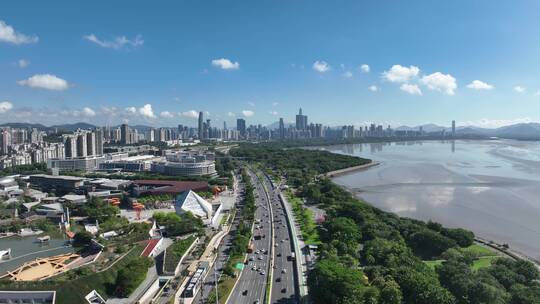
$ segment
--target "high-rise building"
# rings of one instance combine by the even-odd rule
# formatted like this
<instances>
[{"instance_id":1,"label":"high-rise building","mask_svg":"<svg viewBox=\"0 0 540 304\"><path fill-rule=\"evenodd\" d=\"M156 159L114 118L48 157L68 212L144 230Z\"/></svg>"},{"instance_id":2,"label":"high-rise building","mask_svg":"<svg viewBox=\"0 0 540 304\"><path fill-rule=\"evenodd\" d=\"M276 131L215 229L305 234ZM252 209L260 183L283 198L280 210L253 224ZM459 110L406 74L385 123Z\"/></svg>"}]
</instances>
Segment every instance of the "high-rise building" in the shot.
<instances>
[{"instance_id":1,"label":"high-rise building","mask_svg":"<svg viewBox=\"0 0 540 304\"><path fill-rule=\"evenodd\" d=\"M77 157L83 157L87 156L87 139L86 134L82 133L81 133L77 135L76 140L77 153Z\"/></svg>"},{"instance_id":2,"label":"high-rise building","mask_svg":"<svg viewBox=\"0 0 540 304\"><path fill-rule=\"evenodd\" d=\"M93 132L89 132L87 133L86 134L86 140L87 154L88 156L92 156L96 155L96 134Z\"/></svg>"},{"instance_id":3,"label":"high-rise building","mask_svg":"<svg viewBox=\"0 0 540 304\"><path fill-rule=\"evenodd\" d=\"M239 118L237 120L237 130L240 134L240 136L245 137L246 133L246 123L245 119Z\"/></svg>"},{"instance_id":4,"label":"high-rise building","mask_svg":"<svg viewBox=\"0 0 540 304\"><path fill-rule=\"evenodd\" d=\"M303 115L302 113L302 109L300 107L299 112L299 113L300 114L296 115L296 129L299 130L307 130L308 128L308 119L307 115Z\"/></svg>"},{"instance_id":5,"label":"high-rise building","mask_svg":"<svg viewBox=\"0 0 540 304\"><path fill-rule=\"evenodd\" d=\"M99 128L96 128L94 132L95 132L95 155L103 155L103 146L104 138L103 129Z\"/></svg>"},{"instance_id":6,"label":"high-rise building","mask_svg":"<svg viewBox=\"0 0 540 304\"><path fill-rule=\"evenodd\" d=\"M9 148L11 144L11 133L9 129L4 129L0 130L0 150L1 154L8 154L9 152Z\"/></svg>"},{"instance_id":7,"label":"high-rise building","mask_svg":"<svg viewBox=\"0 0 540 304\"><path fill-rule=\"evenodd\" d=\"M456 137L455 136L456 127L455 120L452 120L452 137Z\"/></svg>"},{"instance_id":8,"label":"high-rise building","mask_svg":"<svg viewBox=\"0 0 540 304\"><path fill-rule=\"evenodd\" d=\"M204 121L203 112L201 111L199 112L198 123L198 137L199 139L203 139L204 137Z\"/></svg>"},{"instance_id":9,"label":"high-rise building","mask_svg":"<svg viewBox=\"0 0 540 304\"><path fill-rule=\"evenodd\" d=\"M280 118L279 121L279 138L281 139L285 139L285 129L284 122L283 118Z\"/></svg>"},{"instance_id":10,"label":"high-rise building","mask_svg":"<svg viewBox=\"0 0 540 304\"><path fill-rule=\"evenodd\" d=\"M130 134L129 136L130 130L130 129L128 125L126 124L122 124L120 128L120 143L126 145L126 144L130 144L129 140Z\"/></svg>"}]
</instances>

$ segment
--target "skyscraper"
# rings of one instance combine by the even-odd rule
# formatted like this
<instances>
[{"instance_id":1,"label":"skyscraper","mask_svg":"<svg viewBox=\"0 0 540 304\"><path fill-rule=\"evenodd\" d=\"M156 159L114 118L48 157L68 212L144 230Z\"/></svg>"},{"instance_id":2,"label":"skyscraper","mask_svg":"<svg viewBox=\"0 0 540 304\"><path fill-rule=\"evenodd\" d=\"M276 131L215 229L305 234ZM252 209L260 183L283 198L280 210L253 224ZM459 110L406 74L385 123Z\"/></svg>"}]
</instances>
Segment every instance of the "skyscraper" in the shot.
<instances>
[{"instance_id":1,"label":"skyscraper","mask_svg":"<svg viewBox=\"0 0 540 304\"><path fill-rule=\"evenodd\" d=\"M198 137L199 139L203 139L204 135L204 121L203 112L201 111L199 112L198 123Z\"/></svg>"},{"instance_id":2,"label":"skyscraper","mask_svg":"<svg viewBox=\"0 0 540 304\"><path fill-rule=\"evenodd\" d=\"M299 130L307 130L308 126L308 119L307 115L303 115L302 113L302 109L300 107L299 112L299 113L300 114L296 115L296 129Z\"/></svg>"},{"instance_id":3,"label":"skyscraper","mask_svg":"<svg viewBox=\"0 0 540 304\"><path fill-rule=\"evenodd\" d=\"M237 130L243 138L246 134L246 123L244 119L240 118L238 118L237 121Z\"/></svg>"},{"instance_id":4,"label":"skyscraper","mask_svg":"<svg viewBox=\"0 0 540 304\"><path fill-rule=\"evenodd\" d=\"M120 128L120 143L126 145L126 144L130 144L129 139L129 126L126 124L122 124Z\"/></svg>"},{"instance_id":5,"label":"skyscraper","mask_svg":"<svg viewBox=\"0 0 540 304\"><path fill-rule=\"evenodd\" d=\"M283 118L280 118L279 121L279 137L280 139L284 139L285 137L285 129L284 122Z\"/></svg>"},{"instance_id":6,"label":"skyscraper","mask_svg":"<svg viewBox=\"0 0 540 304\"><path fill-rule=\"evenodd\" d=\"M455 120L452 120L452 137L455 137L455 133L456 129Z\"/></svg>"}]
</instances>

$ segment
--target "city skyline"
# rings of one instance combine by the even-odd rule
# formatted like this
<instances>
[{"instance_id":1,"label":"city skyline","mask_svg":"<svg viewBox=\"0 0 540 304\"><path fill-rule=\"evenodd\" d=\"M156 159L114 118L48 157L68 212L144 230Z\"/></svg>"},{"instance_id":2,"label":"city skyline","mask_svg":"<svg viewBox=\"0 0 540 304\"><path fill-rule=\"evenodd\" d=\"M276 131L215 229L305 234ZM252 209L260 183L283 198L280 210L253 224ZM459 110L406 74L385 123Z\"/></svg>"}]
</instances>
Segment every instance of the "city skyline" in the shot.
<instances>
[{"instance_id":1,"label":"city skyline","mask_svg":"<svg viewBox=\"0 0 540 304\"><path fill-rule=\"evenodd\" d=\"M51 4L33 3L33 12L20 13L29 2L2 3L0 47L0 64L5 72L0 75L0 120L5 122L68 123L83 121L98 125L137 124L156 125L196 124L199 110L220 126L224 121L231 125L240 117L266 125L275 122L302 107L317 121L327 125L360 124L374 122L395 125L447 124L448 116L455 118L458 126L469 125L495 127L520 122L540 121L539 85L534 74L540 65L534 58L540 45L529 42L535 38L536 18L529 18L540 4L530 1L510 5L501 3L486 5L461 1L444 4L444 13L417 22L420 10L440 12L440 6L426 1L410 4L383 4L376 6L364 3L346 2L340 7L318 1L307 7L301 3L279 7L266 3L254 4L236 3L208 6L190 3L167 3L158 9L134 4L129 5L96 3L79 7L67 2ZM213 21L204 25L194 16L203 16ZM313 15L328 20L328 30ZM147 23L141 25L139 15L142 10ZM99 12L100 22L93 22L93 17ZM72 20L70 28L62 25ZM123 22L116 22L120 14Z\"/></svg>"}]
</instances>

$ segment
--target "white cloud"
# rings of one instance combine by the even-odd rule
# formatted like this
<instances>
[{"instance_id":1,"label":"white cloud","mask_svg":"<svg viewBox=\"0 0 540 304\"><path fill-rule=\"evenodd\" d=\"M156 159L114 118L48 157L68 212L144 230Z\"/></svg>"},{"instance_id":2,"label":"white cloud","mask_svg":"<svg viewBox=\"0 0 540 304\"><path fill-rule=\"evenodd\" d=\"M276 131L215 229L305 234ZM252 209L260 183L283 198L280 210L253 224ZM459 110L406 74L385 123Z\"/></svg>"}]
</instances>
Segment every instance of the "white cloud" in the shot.
<instances>
[{"instance_id":1,"label":"white cloud","mask_svg":"<svg viewBox=\"0 0 540 304\"><path fill-rule=\"evenodd\" d=\"M225 58L221 58L219 59L215 59L211 62L213 66L220 68L224 70L238 70L240 66L239 62L233 62L230 60Z\"/></svg>"},{"instance_id":2,"label":"white cloud","mask_svg":"<svg viewBox=\"0 0 540 304\"><path fill-rule=\"evenodd\" d=\"M5 113L9 111L13 108L13 104L11 102L7 101L4 101L0 102L0 114L1 114Z\"/></svg>"},{"instance_id":3,"label":"white cloud","mask_svg":"<svg viewBox=\"0 0 540 304\"><path fill-rule=\"evenodd\" d=\"M366 64L362 64L360 67L360 70L365 73L369 73L370 71L370 66Z\"/></svg>"},{"instance_id":4,"label":"white cloud","mask_svg":"<svg viewBox=\"0 0 540 304\"><path fill-rule=\"evenodd\" d=\"M188 110L190 111L187 111L179 113L181 116L189 118L198 118L199 113L197 111L193 110Z\"/></svg>"},{"instance_id":5,"label":"white cloud","mask_svg":"<svg viewBox=\"0 0 540 304\"><path fill-rule=\"evenodd\" d=\"M143 45L144 41L141 35L137 35L134 39L130 40L124 36L118 36L111 40L102 40L98 38L94 33L89 35L83 36L83 39L87 40L96 44L99 46L104 48L119 49L126 47L131 47L135 48Z\"/></svg>"},{"instance_id":6,"label":"white cloud","mask_svg":"<svg viewBox=\"0 0 540 304\"><path fill-rule=\"evenodd\" d=\"M102 106L101 109L101 113L108 116L116 116L117 114L117 108L113 106L113 107Z\"/></svg>"},{"instance_id":7,"label":"white cloud","mask_svg":"<svg viewBox=\"0 0 540 304\"><path fill-rule=\"evenodd\" d=\"M313 64L312 68L316 71L322 73L329 71L331 67L330 66L327 62L323 61L315 61Z\"/></svg>"},{"instance_id":8,"label":"white cloud","mask_svg":"<svg viewBox=\"0 0 540 304\"><path fill-rule=\"evenodd\" d=\"M17 45L24 44L35 43L40 39L36 36L28 36L24 34L16 32L14 28L4 22L5 21L0 20L0 42L5 42Z\"/></svg>"},{"instance_id":9,"label":"white cloud","mask_svg":"<svg viewBox=\"0 0 540 304\"><path fill-rule=\"evenodd\" d=\"M17 62L17 66L20 68L25 68L30 65L30 61L23 59L19 59Z\"/></svg>"},{"instance_id":10,"label":"white cloud","mask_svg":"<svg viewBox=\"0 0 540 304\"><path fill-rule=\"evenodd\" d=\"M490 90L494 88L494 86L485 82L479 80L475 80L473 81L467 85L467 88L478 90Z\"/></svg>"},{"instance_id":11,"label":"white cloud","mask_svg":"<svg viewBox=\"0 0 540 304\"><path fill-rule=\"evenodd\" d=\"M274 107L278 106L279 104L279 102L273 102L272 105Z\"/></svg>"},{"instance_id":12,"label":"white cloud","mask_svg":"<svg viewBox=\"0 0 540 304\"><path fill-rule=\"evenodd\" d=\"M413 84L409 84L405 83L406 84L402 84L400 87L401 90L413 95L422 95L422 91L421 90L418 86Z\"/></svg>"},{"instance_id":13,"label":"white cloud","mask_svg":"<svg viewBox=\"0 0 540 304\"><path fill-rule=\"evenodd\" d=\"M125 109L128 114L136 114L137 110L135 107L128 107L126 108Z\"/></svg>"},{"instance_id":14,"label":"white cloud","mask_svg":"<svg viewBox=\"0 0 540 304\"><path fill-rule=\"evenodd\" d=\"M138 109L138 113L144 117L149 118L155 118L156 116L153 111L152 109L152 105L150 104L145 104L144 106Z\"/></svg>"},{"instance_id":15,"label":"white cloud","mask_svg":"<svg viewBox=\"0 0 540 304\"><path fill-rule=\"evenodd\" d=\"M248 110L243 110L242 113L245 117L251 117L255 114L254 111Z\"/></svg>"},{"instance_id":16,"label":"white cloud","mask_svg":"<svg viewBox=\"0 0 540 304\"><path fill-rule=\"evenodd\" d=\"M18 82L19 85L26 86L33 88L40 88L50 90L59 91L66 90L69 86L67 81L58 77L54 75L48 74L36 74L27 79L19 81Z\"/></svg>"},{"instance_id":17,"label":"white cloud","mask_svg":"<svg viewBox=\"0 0 540 304\"><path fill-rule=\"evenodd\" d=\"M342 74L343 76L343 77L347 78L351 78L353 77L353 73L351 71L347 71Z\"/></svg>"},{"instance_id":18,"label":"white cloud","mask_svg":"<svg viewBox=\"0 0 540 304\"><path fill-rule=\"evenodd\" d=\"M227 116L231 117L235 117L236 115L234 113L229 111L227 114Z\"/></svg>"},{"instance_id":19,"label":"white cloud","mask_svg":"<svg viewBox=\"0 0 540 304\"><path fill-rule=\"evenodd\" d=\"M428 75L422 77L421 83L425 85L430 89L444 92L449 95L454 95L454 92L457 87L456 79L452 75L448 74L443 74L439 72L435 72L435 73Z\"/></svg>"},{"instance_id":20,"label":"white cloud","mask_svg":"<svg viewBox=\"0 0 540 304\"><path fill-rule=\"evenodd\" d=\"M522 123L528 123L532 122L532 119L528 117L521 117L523 118L507 119L490 119L484 118L479 120L459 122L458 124L460 125L469 126L473 126L485 128L496 128L515 124Z\"/></svg>"},{"instance_id":21,"label":"white cloud","mask_svg":"<svg viewBox=\"0 0 540 304\"><path fill-rule=\"evenodd\" d=\"M253 102L248 102L247 104L252 107L255 107L255 103Z\"/></svg>"},{"instance_id":22,"label":"white cloud","mask_svg":"<svg viewBox=\"0 0 540 304\"><path fill-rule=\"evenodd\" d=\"M92 117L96 116L96 113L92 108L88 107L84 107L82 112L82 116L83 115L87 117Z\"/></svg>"},{"instance_id":23,"label":"white cloud","mask_svg":"<svg viewBox=\"0 0 540 304\"><path fill-rule=\"evenodd\" d=\"M276 111L270 111L269 113L274 116L277 116L278 114L278 112Z\"/></svg>"},{"instance_id":24,"label":"white cloud","mask_svg":"<svg viewBox=\"0 0 540 304\"><path fill-rule=\"evenodd\" d=\"M526 88L521 86L515 86L514 89L515 92L520 93L524 93L526 90Z\"/></svg>"},{"instance_id":25,"label":"white cloud","mask_svg":"<svg viewBox=\"0 0 540 304\"><path fill-rule=\"evenodd\" d=\"M172 118L174 117L174 113L167 111L162 111L160 114L161 117L164 118Z\"/></svg>"},{"instance_id":26,"label":"white cloud","mask_svg":"<svg viewBox=\"0 0 540 304\"><path fill-rule=\"evenodd\" d=\"M403 83L407 82L411 79L419 74L420 70L417 66L411 66L407 67L399 65L393 65L389 71L384 71L382 74L383 79L392 82Z\"/></svg>"},{"instance_id":27,"label":"white cloud","mask_svg":"<svg viewBox=\"0 0 540 304\"><path fill-rule=\"evenodd\" d=\"M369 90L373 92L375 92L379 91L379 89L376 85L372 85L368 87Z\"/></svg>"}]
</instances>

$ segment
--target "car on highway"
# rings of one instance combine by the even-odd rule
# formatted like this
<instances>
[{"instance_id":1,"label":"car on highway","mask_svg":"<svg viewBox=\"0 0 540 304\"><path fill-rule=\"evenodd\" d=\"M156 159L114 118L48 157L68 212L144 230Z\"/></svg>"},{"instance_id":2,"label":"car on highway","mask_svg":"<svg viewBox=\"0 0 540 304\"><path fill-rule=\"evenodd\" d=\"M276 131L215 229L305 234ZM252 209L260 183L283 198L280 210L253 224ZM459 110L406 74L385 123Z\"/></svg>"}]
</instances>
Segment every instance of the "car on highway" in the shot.
<instances>
[{"instance_id":1,"label":"car on highway","mask_svg":"<svg viewBox=\"0 0 540 304\"><path fill-rule=\"evenodd\" d=\"M247 288L246 291L245 289L242 293L242 295L246 296L248 292Z\"/></svg>"},{"instance_id":2,"label":"car on highway","mask_svg":"<svg viewBox=\"0 0 540 304\"><path fill-rule=\"evenodd\" d=\"M261 270L260 273L261 275L265 275L265 271L263 270Z\"/></svg>"},{"instance_id":3,"label":"car on highway","mask_svg":"<svg viewBox=\"0 0 540 304\"><path fill-rule=\"evenodd\" d=\"M280 271L284 274L288 271L286 269L282 269L282 271Z\"/></svg>"}]
</instances>

